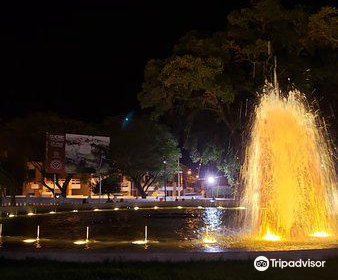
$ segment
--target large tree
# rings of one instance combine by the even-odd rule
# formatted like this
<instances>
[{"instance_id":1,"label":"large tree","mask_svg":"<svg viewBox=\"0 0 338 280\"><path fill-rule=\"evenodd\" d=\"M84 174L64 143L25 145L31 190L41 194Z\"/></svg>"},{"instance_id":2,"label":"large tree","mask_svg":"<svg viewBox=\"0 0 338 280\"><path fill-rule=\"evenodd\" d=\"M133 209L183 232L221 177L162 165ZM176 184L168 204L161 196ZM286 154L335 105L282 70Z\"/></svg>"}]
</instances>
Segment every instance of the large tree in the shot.
<instances>
[{"instance_id":1,"label":"large tree","mask_svg":"<svg viewBox=\"0 0 338 280\"><path fill-rule=\"evenodd\" d=\"M162 183L174 173L177 168L177 162L181 154L176 140L169 131L168 128L153 121L146 117L142 116L128 120L118 117L107 119L104 124L105 131L110 134L111 140L110 144L111 148L111 160L115 169L121 172L132 180L142 198L146 198L148 189L156 183Z\"/></svg>"},{"instance_id":2,"label":"large tree","mask_svg":"<svg viewBox=\"0 0 338 280\"><path fill-rule=\"evenodd\" d=\"M101 185L101 194L107 194L109 200L111 194L120 192L121 190L121 184L120 175L116 173L113 173L109 175L104 177L101 181L97 181L94 186L92 190L94 193L99 194L100 194L100 183Z\"/></svg>"},{"instance_id":3,"label":"large tree","mask_svg":"<svg viewBox=\"0 0 338 280\"><path fill-rule=\"evenodd\" d=\"M31 162L41 173L41 183L52 192L54 190L45 183L46 178L52 175L46 173L45 160L45 150L46 132L63 133L67 132L78 133L95 133L94 129L90 124L51 113L46 114L38 113L26 116L0 122L1 130L0 134L1 156L1 162L8 177L13 178L12 181L15 181L16 191L27 178L25 170L27 166L27 162ZM66 177L62 184L59 183L59 175L56 175L56 185L60 190L62 196L66 197L67 188L72 178L73 174L66 174Z\"/></svg>"},{"instance_id":4,"label":"large tree","mask_svg":"<svg viewBox=\"0 0 338 280\"><path fill-rule=\"evenodd\" d=\"M209 34L192 31L185 35L174 48L172 55L165 59L151 59L145 67L145 78L142 92L138 95L142 108L151 109L154 118L160 118L173 127L181 137L194 161L212 162L234 182L239 173L240 154L244 128L250 117L249 111L266 80L273 81L274 56L278 57L277 72L281 87L286 90L295 85L313 99L318 92L325 92L329 104L336 101L337 76L336 65L337 29L337 12L335 8L325 7L314 13L303 7L297 7L288 11L277 0L265 0L261 1L252 1L251 7L232 12L228 16L228 21L224 30Z\"/></svg>"}]
</instances>

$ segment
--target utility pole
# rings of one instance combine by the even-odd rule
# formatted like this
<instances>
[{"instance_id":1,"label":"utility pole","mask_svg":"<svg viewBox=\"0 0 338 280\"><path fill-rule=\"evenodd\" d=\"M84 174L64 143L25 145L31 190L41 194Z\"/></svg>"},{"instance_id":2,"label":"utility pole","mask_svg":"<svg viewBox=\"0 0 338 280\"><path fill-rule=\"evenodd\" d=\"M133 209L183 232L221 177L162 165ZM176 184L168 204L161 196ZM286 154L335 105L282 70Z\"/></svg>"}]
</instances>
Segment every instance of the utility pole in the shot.
<instances>
[{"instance_id":1,"label":"utility pole","mask_svg":"<svg viewBox=\"0 0 338 280\"><path fill-rule=\"evenodd\" d=\"M167 166L165 163L165 201L167 201Z\"/></svg>"},{"instance_id":2,"label":"utility pole","mask_svg":"<svg viewBox=\"0 0 338 280\"><path fill-rule=\"evenodd\" d=\"M102 177L100 172L99 177L99 203L101 203L102 186ZM103 158L103 151L101 151L100 162L98 167L98 171L101 172L100 170L102 166Z\"/></svg>"},{"instance_id":3,"label":"utility pole","mask_svg":"<svg viewBox=\"0 0 338 280\"><path fill-rule=\"evenodd\" d=\"M54 202L56 202L56 196L55 192L56 188L56 174L54 173L53 188L53 192Z\"/></svg>"},{"instance_id":4,"label":"utility pole","mask_svg":"<svg viewBox=\"0 0 338 280\"><path fill-rule=\"evenodd\" d=\"M101 203L101 199L102 187L102 178L100 173L99 178L99 203Z\"/></svg>"},{"instance_id":5,"label":"utility pole","mask_svg":"<svg viewBox=\"0 0 338 280\"><path fill-rule=\"evenodd\" d=\"M164 194L165 192L164 196L165 202L167 199L167 163L165 159L163 160L164 168Z\"/></svg>"},{"instance_id":6,"label":"utility pole","mask_svg":"<svg viewBox=\"0 0 338 280\"><path fill-rule=\"evenodd\" d=\"M178 182L177 184L178 194L179 199L180 197L180 162L178 157L178 167L177 182Z\"/></svg>"}]
</instances>

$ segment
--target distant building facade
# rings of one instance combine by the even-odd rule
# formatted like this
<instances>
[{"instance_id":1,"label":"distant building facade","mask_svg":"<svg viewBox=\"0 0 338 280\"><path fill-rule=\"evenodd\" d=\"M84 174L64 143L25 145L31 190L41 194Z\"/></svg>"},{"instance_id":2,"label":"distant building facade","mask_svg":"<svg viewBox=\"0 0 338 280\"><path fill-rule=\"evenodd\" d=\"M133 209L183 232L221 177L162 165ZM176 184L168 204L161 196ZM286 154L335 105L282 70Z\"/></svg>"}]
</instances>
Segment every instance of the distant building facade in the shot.
<instances>
[{"instance_id":1,"label":"distant building facade","mask_svg":"<svg viewBox=\"0 0 338 280\"><path fill-rule=\"evenodd\" d=\"M54 182L55 178L52 174L48 174L44 179L44 184L42 181L42 174L40 170L36 166L29 162L27 165L28 173L29 175L27 180L24 184L22 190L22 194L26 196L45 197L53 197L54 188L56 196L61 193L59 189ZM67 197L73 197L84 198L95 195L92 191L92 186L99 181L99 177L94 174L85 175L81 174L74 174L68 185L67 190ZM132 196L132 182L127 179L126 176L121 176L121 189L120 194L124 196ZM58 182L61 186L64 183L65 179L60 176ZM49 187L48 189L46 185Z\"/></svg>"},{"instance_id":2,"label":"distant building facade","mask_svg":"<svg viewBox=\"0 0 338 280\"><path fill-rule=\"evenodd\" d=\"M183 165L179 175L176 173L171 179L166 182L158 182L151 185L147 191L148 196L157 198L166 196L169 197L192 196L203 196L205 192L203 188L203 184L197 180L196 176L189 174L188 169ZM49 174L42 180L42 172L33 164L30 161L27 166L29 176L23 186L22 191L22 195L26 196L43 197L53 197L54 188L57 196L61 193L54 181L55 179L53 174ZM67 187L67 197L78 198L85 198L97 195L92 192L92 188L99 180L98 175L92 174L74 174ZM130 197L136 197L140 196L132 181L128 180L126 176L120 175L121 189L117 196ZM61 186L64 183L65 179L60 176L58 182Z\"/></svg>"}]
</instances>

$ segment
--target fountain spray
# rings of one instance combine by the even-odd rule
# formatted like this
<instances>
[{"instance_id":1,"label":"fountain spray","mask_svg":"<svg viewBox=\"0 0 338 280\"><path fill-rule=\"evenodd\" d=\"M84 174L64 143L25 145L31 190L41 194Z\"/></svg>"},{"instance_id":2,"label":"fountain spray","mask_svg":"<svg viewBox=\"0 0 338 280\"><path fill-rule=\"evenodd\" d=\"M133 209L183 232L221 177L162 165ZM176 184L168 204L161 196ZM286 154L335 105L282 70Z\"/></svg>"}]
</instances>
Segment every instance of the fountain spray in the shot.
<instances>
[{"instance_id":1,"label":"fountain spray","mask_svg":"<svg viewBox=\"0 0 338 280\"><path fill-rule=\"evenodd\" d=\"M245 161L241 171L241 175L245 190L241 205L245 206L247 210L244 223L251 233L251 237L270 241L287 240L304 240L312 238L335 236L336 232L335 208L337 204L335 200L336 176L329 139L317 114L310 110L303 94L296 90L289 92L288 96L283 97L279 89L267 84L254 113L254 119L251 127L250 138L246 151Z\"/></svg>"}]
</instances>

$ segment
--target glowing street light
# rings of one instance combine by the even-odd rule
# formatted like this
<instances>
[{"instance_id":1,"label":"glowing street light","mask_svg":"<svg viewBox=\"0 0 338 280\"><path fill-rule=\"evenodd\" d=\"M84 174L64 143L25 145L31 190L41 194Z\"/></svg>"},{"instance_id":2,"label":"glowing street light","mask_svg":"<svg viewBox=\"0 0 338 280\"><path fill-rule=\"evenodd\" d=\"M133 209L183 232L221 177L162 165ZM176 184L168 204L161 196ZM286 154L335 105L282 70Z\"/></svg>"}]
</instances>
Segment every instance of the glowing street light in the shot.
<instances>
[{"instance_id":1,"label":"glowing street light","mask_svg":"<svg viewBox=\"0 0 338 280\"><path fill-rule=\"evenodd\" d=\"M216 177L210 176L207 177L207 182L211 185L215 183L216 179L214 178Z\"/></svg>"}]
</instances>

